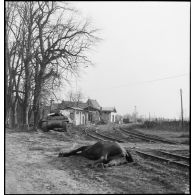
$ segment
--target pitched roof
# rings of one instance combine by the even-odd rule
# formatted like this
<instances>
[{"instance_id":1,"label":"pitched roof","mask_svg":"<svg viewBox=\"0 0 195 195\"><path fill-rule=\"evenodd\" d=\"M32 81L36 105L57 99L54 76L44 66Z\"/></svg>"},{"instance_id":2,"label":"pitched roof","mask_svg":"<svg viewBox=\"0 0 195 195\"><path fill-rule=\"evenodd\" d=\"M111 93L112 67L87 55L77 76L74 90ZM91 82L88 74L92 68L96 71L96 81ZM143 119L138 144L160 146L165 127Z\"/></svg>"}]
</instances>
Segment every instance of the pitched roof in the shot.
<instances>
[{"instance_id":1,"label":"pitched roof","mask_svg":"<svg viewBox=\"0 0 195 195\"><path fill-rule=\"evenodd\" d=\"M79 111L84 110L82 108L78 107L70 107L71 109L76 110L81 110Z\"/></svg>"},{"instance_id":2,"label":"pitched roof","mask_svg":"<svg viewBox=\"0 0 195 195\"><path fill-rule=\"evenodd\" d=\"M59 106L58 108L62 110L68 108L73 107L77 107L83 109L87 106L87 104L82 102L78 102L66 101L62 101L62 102Z\"/></svg>"},{"instance_id":3,"label":"pitched roof","mask_svg":"<svg viewBox=\"0 0 195 195\"><path fill-rule=\"evenodd\" d=\"M102 111L109 112L116 112L116 111L115 107L102 107Z\"/></svg>"},{"instance_id":4,"label":"pitched roof","mask_svg":"<svg viewBox=\"0 0 195 195\"><path fill-rule=\"evenodd\" d=\"M60 103L53 103L52 105L52 109L56 109L63 110L69 108L74 108L72 107L83 109L85 109L89 107L95 110L100 110L101 108L101 107L97 101L98 100L88 99L86 103L79 101L80 102L67 101L63 101ZM50 109L50 106L49 107Z\"/></svg>"},{"instance_id":5,"label":"pitched roof","mask_svg":"<svg viewBox=\"0 0 195 195\"><path fill-rule=\"evenodd\" d=\"M97 101L98 100L88 99L87 103L86 101L87 107L91 107L99 110L101 109L101 107Z\"/></svg>"},{"instance_id":6,"label":"pitched roof","mask_svg":"<svg viewBox=\"0 0 195 195\"><path fill-rule=\"evenodd\" d=\"M78 102L78 104L76 104L77 106L83 109L87 107L87 103L82 102Z\"/></svg>"}]
</instances>

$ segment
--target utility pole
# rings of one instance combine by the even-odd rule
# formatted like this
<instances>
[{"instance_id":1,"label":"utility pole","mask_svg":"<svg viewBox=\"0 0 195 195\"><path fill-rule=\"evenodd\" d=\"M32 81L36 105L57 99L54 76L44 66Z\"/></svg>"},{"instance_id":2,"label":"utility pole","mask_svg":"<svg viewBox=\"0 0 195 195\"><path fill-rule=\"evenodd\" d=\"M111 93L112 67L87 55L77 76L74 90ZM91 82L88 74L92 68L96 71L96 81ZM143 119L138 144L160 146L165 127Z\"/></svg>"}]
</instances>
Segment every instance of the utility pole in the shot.
<instances>
[{"instance_id":1,"label":"utility pole","mask_svg":"<svg viewBox=\"0 0 195 195\"><path fill-rule=\"evenodd\" d=\"M76 94L77 92L77 76L76 78Z\"/></svg>"},{"instance_id":2,"label":"utility pole","mask_svg":"<svg viewBox=\"0 0 195 195\"><path fill-rule=\"evenodd\" d=\"M181 103L181 115L182 125L182 129L183 127L183 106L182 93L182 89L180 89Z\"/></svg>"},{"instance_id":3,"label":"utility pole","mask_svg":"<svg viewBox=\"0 0 195 195\"><path fill-rule=\"evenodd\" d=\"M50 114L52 110L52 103L54 100L55 99L50 99Z\"/></svg>"},{"instance_id":4,"label":"utility pole","mask_svg":"<svg viewBox=\"0 0 195 195\"><path fill-rule=\"evenodd\" d=\"M134 117L136 117L134 119L136 123L137 121L137 115L136 106L133 108L135 108L134 115L135 113Z\"/></svg>"}]
</instances>

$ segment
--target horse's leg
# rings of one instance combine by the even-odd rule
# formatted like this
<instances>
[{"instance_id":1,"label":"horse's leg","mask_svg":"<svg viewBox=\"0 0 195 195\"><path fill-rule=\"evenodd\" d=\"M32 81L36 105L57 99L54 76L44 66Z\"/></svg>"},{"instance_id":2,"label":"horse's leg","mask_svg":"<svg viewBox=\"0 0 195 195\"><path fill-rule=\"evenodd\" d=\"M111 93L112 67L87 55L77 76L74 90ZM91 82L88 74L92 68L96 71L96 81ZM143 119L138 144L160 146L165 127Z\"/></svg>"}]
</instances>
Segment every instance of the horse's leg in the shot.
<instances>
[{"instance_id":1,"label":"horse's leg","mask_svg":"<svg viewBox=\"0 0 195 195\"><path fill-rule=\"evenodd\" d=\"M126 151L126 156L125 157L128 162L133 162L134 161L129 151Z\"/></svg>"},{"instance_id":2,"label":"horse's leg","mask_svg":"<svg viewBox=\"0 0 195 195\"><path fill-rule=\"evenodd\" d=\"M119 155L113 156L109 158L109 163L104 166L106 167L115 166L124 165L122 164L132 163L133 161L133 159L130 153L129 154L128 150L125 156L126 160Z\"/></svg>"},{"instance_id":3,"label":"horse's leg","mask_svg":"<svg viewBox=\"0 0 195 195\"><path fill-rule=\"evenodd\" d=\"M69 151L71 152L61 152L59 153L59 157L67 157L72 155L76 155L80 153L79 152L81 153L90 146L83 146L75 150Z\"/></svg>"},{"instance_id":4,"label":"horse's leg","mask_svg":"<svg viewBox=\"0 0 195 195\"><path fill-rule=\"evenodd\" d=\"M89 165L92 167L92 168L102 166L100 167L104 168L104 164L108 163L109 161L107 157L107 155L102 155L100 158L93 163Z\"/></svg>"}]
</instances>

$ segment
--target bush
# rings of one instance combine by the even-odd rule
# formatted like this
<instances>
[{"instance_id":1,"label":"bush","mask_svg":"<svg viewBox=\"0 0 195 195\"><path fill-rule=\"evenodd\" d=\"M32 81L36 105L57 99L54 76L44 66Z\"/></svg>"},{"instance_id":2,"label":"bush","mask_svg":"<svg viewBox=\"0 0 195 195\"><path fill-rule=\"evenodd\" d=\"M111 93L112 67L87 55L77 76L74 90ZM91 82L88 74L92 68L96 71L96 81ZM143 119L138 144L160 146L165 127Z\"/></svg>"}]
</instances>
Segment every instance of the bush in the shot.
<instances>
[{"instance_id":1,"label":"bush","mask_svg":"<svg viewBox=\"0 0 195 195\"><path fill-rule=\"evenodd\" d=\"M123 121L123 123L130 123L129 118L124 118Z\"/></svg>"},{"instance_id":2,"label":"bush","mask_svg":"<svg viewBox=\"0 0 195 195\"><path fill-rule=\"evenodd\" d=\"M153 128L157 126L159 124L157 122L153 121L145 121L143 125L145 128Z\"/></svg>"},{"instance_id":3,"label":"bush","mask_svg":"<svg viewBox=\"0 0 195 195\"><path fill-rule=\"evenodd\" d=\"M101 120L97 122L96 125L103 125L107 123L103 120Z\"/></svg>"},{"instance_id":4,"label":"bush","mask_svg":"<svg viewBox=\"0 0 195 195\"><path fill-rule=\"evenodd\" d=\"M183 128L181 126L181 121L177 120L166 120L162 121L162 120L160 121L157 120L153 121L146 121L141 125L139 125L139 127L144 128L152 128L168 130L179 131L189 131L190 127L190 122L188 121L184 121Z\"/></svg>"}]
</instances>

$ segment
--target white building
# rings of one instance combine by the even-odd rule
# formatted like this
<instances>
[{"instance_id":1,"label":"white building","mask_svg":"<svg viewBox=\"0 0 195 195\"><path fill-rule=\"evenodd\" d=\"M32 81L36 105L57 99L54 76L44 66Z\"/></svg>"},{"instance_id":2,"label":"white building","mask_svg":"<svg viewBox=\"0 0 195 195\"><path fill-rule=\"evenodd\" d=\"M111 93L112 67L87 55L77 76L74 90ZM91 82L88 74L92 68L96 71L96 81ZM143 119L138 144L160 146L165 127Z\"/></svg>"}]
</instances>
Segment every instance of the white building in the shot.
<instances>
[{"instance_id":1,"label":"white building","mask_svg":"<svg viewBox=\"0 0 195 195\"><path fill-rule=\"evenodd\" d=\"M87 117L88 113L81 108L77 107L71 107L67 108L59 111L64 115L67 116L72 120L73 124L78 125L82 125L86 124Z\"/></svg>"},{"instance_id":2,"label":"white building","mask_svg":"<svg viewBox=\"0 0 195 195\"><path fill-rule=\"evenodd\" d=\"M108 122L112 123L116 122L116 115L117 113L115 108L113 107L102 107L101 110L101 119L106 123L110 123Z\"/></svg>"}]
</instances>

